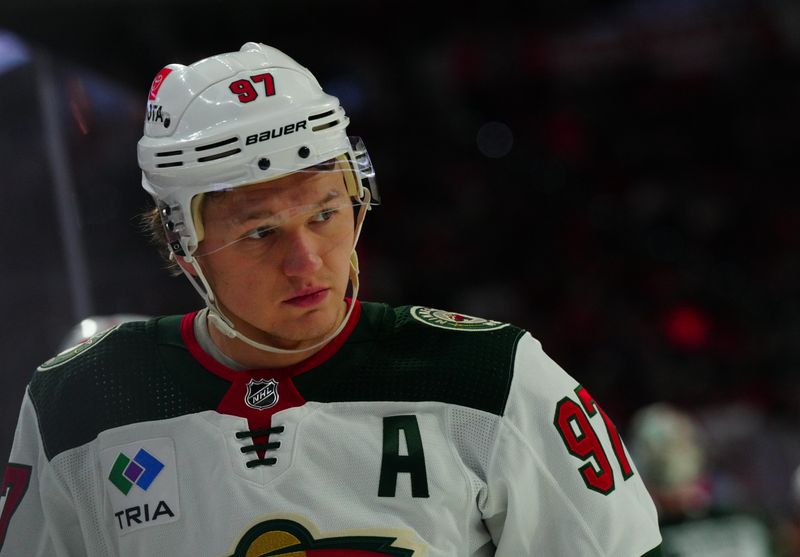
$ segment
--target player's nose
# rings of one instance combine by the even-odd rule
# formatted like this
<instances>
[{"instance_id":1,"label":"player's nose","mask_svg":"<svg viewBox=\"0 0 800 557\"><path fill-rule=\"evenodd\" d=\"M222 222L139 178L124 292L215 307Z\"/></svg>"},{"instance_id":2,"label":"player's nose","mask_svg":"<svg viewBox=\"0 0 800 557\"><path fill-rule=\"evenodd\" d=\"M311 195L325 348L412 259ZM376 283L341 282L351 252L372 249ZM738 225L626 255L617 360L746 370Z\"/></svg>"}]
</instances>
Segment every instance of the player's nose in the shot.
<instances>
[{"instance_id":1,"label":"player's nose","mask_svg":"<svg viewBox=\"0 0 800 557\"><path fill-rule=\"evenodd\" d=\"M286 243L283 261L283 271L286 276L307 276L316 272L322 265L322 259L318 251L318 246L312 234L307 229L302 228L288 232L285 238Z\"/></svg>"}]
</instances>

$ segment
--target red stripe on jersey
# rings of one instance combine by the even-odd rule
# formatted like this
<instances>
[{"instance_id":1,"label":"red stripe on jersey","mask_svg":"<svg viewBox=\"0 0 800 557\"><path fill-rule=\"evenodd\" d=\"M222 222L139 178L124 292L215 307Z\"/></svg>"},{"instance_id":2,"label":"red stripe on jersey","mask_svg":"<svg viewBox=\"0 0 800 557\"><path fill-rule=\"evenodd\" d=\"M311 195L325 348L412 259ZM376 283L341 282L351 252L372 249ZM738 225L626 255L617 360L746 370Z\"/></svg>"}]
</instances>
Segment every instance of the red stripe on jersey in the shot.
<instances>
[{"instance_id":1,"label":"red stripe on jersey","mask_svg":"<svg viewBox=\"0 0 800 557\"><path fill-rule=\"evenodd\" d=\"M308 358L296 364L282 368L262 369L253 369L244 371L249 377L258 379L274 377L278 375L289 376L294 376L319 366L331 358L344 344L357 326L361 312L361 305L359 301L345 298L345 302L355 304L347 323L341 332L320 350ZM184 315L180 327L180 334L191 355L204 367L213 373L231 382L244 372L230 368L219 362L203 350L194 333L193 323L198 311Z\"/></svg>"},{"instance_id":2,"label":"red stripe on jersey","mask_svg":"<svg viewBox=\"0 0 800 557\"><path fill-rule=\"evenodd\" d=\"M206 369L230 382L231 386L219 404L216 410L221 413L247 418L250 430L262 429L271 426L271 416L284 409L303 405L305 401L296 389L290 378L320 365L332 357L343 345L352 333L360 319L361 307L360 301L345 300L349 303L356 303L345 327L339 334L320 350L308 358L294 365L281 368L245 370L241 371L230 368L219 362L202 349L194 333L194 320L198 312L187 313L181 321L180 330L181 336L191 355ZM253 380L268 380L273 378L277 383L277 402L268 408L261 409L253 408L246 403L248 392L248 384Z\"/></svg>"}]
</instances>

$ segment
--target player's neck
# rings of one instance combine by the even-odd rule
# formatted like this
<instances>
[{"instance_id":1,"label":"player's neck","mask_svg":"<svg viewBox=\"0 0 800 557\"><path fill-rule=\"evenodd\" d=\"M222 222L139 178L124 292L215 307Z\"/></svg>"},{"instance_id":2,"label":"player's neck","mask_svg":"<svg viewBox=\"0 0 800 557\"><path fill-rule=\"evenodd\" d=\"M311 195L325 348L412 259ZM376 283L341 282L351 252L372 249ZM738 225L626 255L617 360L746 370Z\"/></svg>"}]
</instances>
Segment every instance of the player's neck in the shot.
<instances>
[{"instance_id":1,"label":"player's neck","mask_svg":"<svg viewBox=\"0 0 800 557\"><path fill-rule=\"evenodd\" d=\"M294 353L279 353L271 352L254 347L237 338L231 338L224 334L215 326L211 322L207 322L208 332L211 340L221 352L246 369L269 369L282 368L294 365L309 358L324 348L328 343L305 351ZM290 345L264 339L253 339L268 345L284 349L297 349L318 343L321 339L314 339L301 343ZM332 330L337 328L346 314L346 306L343 302L343 309Z\"/></svg>"}]
</instances>

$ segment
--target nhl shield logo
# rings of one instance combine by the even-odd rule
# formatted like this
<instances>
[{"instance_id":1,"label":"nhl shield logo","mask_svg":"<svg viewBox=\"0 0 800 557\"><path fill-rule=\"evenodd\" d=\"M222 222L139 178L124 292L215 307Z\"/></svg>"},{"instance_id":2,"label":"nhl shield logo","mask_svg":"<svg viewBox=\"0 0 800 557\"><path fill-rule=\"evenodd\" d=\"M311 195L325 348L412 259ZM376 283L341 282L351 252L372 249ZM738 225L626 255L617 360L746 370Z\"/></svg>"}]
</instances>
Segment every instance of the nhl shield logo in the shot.
<instances>
[{"instance_id":1,"label":"nhl shield logo","mask_svg":"<svg viewBox=\"0 0 800 557\"><path fill-rule=\"evenodd\" d=\"M257 380L251 379L247 385L247 391L245 397L245 402L248 407L258 410L262 410L270 408L276 405L279 399L278 390L278 382L273 378Z\"/></svg>"}]
</instances>

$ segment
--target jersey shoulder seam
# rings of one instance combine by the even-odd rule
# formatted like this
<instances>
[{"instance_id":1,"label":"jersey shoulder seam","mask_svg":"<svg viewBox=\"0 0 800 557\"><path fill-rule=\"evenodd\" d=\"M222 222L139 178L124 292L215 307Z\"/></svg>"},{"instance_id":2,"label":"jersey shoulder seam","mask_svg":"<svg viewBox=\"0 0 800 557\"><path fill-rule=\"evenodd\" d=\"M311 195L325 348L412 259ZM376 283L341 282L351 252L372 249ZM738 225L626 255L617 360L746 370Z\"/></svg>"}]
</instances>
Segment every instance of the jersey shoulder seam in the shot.
<instances>
[{"instance_id":1,"label":"jersey shoulder seam","mask_svg":"<svg viewBox=\"0 0 800 557\"><path fill-rule=\"evenodd\" d=\"M515 374L516 368L516 360L517 352L521 339L527 332L526 330L520 329L512 345L508 372L507 373L507 382L503 405L500 412L501 417L505 415L505 411L507 407L510 396L511 388Z\"/></svg>"}]
</instances>

